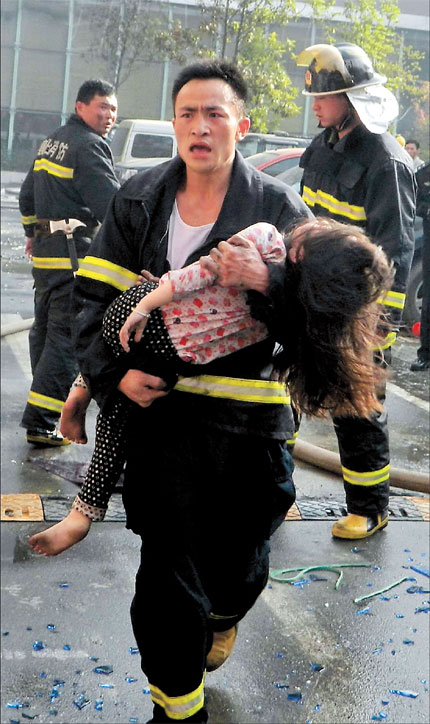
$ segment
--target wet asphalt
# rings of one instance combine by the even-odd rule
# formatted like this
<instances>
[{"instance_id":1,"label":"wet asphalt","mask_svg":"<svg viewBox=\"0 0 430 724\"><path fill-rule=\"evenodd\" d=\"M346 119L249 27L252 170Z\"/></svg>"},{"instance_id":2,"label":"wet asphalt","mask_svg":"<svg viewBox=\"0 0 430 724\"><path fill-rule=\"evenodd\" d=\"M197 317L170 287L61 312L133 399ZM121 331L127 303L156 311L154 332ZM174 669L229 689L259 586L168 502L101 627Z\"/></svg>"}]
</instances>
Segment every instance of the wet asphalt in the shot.
<instances>
[{"instance_id":1,"label":"wet asphalt","mask_svg":"<svg viewBox=\"0 0 430 724\"><path fill-rule=\"evenodd\" d=\"M364 541L335 541L331 536L332 519L286 520L272 539L271 570L342 564L343 579L336 591L337 572L330 570L310 571L294 585L270 579L260 599L242 622L233 655L221 669L207 676L206 696L212 724L355 723L382 721L410 724L429 721L429 524L418 516L393 517L385 530ZM10 520L1 523L2 559L1 618L2 667L1 722L79 723L140 724L150 718L151 706L147 681L140 669L128 613L139 556L139 540L119 522L96 523L85 541L55 558L40 558L28 548L27 537L50 523ZM57 496L66 508L77 491L80 466L90 458L96 409L91 405L88 425L89 445L43 450L28 445L19 423L31 380L28 356L28 331L2 337L2 494L34 493L45 499ZM428 376L413 376L408 368L417 351L417 340L404 335L397 346L387 400L393 464L406 470L428 472ZM31 276L22 252L17 209L3 194L2 231L2 325L32 316ZM344 500L341 478L296 460L295 478L298 501L322 501L321 510ZM304 421L301 432L303 439L331 450L337 450L331 423ZM392 504L427 497L410 490L393 488ZM395 583L394 588L357 603L353 600L379 591ZM172 661L166 657L166 667L181 667L181 651ZM109 673L96 673L96 666L108 667ZM120 495L114 497L120 509Z\"/></svg>"}]
</instances>

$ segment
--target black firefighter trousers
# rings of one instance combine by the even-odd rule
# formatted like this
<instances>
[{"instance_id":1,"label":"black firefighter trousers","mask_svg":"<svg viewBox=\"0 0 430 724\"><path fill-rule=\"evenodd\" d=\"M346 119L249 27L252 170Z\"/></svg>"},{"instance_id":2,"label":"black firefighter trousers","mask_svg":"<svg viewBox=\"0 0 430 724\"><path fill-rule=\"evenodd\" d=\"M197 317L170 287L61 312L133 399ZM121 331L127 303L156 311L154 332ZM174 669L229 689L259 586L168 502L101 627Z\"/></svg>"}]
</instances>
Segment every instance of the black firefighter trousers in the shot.
<instances>
[{"instance_id":1,"label":"black firefighter trousers","mask_svg":"<svg viewBox=\"0 0 430 724\"><path fill-rule=\"evenodd\" d=\"M182 705L181 718L188 718L203 702L205 662L213 641L213 632L227 630L241 620L252 606L266 584L268 576L269 537L283 520L295 497L292 475L292 459L281 441L249 437L206 426L205 420L174 419L161 412L167 397L152 404L151 424L145 424L146 410L137 410L132 423L123 494L128 526L142 536L142 554L131 611L132 625L141 656L143 670L148 678L154 703L161 704L166 714L174 719ZM169 394L187 397L187 393L174 392ZM145 464L145 455L151 455L149 466Z\"/></svg>"}]
</instances>

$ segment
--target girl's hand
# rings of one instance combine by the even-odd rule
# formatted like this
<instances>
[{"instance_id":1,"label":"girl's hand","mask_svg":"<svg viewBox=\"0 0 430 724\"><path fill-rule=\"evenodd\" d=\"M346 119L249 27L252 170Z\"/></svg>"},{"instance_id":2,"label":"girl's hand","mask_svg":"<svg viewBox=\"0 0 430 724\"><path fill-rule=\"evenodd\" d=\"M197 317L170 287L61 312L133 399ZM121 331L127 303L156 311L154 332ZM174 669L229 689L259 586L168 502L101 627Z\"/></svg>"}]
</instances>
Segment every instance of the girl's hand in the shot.
<instances>
[{"instance_id":1,"label":"girl's hand","mask_svg":"<svg viewBox=\"0 0 430 724\"><path fill-rule=\"evenodd\" d=\"M155 282L159 282L159 277L157 277L153 275L148 271L144 269L142 269L139 276L133 285L133 286L137 286L143 284L143 283L148 281Z\"/></svg>"},{"instance_id":2,"label":"girl's hand","mask_svg":"<svg viewBox=\"0 0 430 724\"><path fill-rule=\"evenodd\" d=\"M129 341L131 333L135 331L134 341L138 343L141 339L148 320L146 317L143 317L134 310L129 316L122 327L119 334L121 345L126 352L130 351Z\"/></svg>"}]
</instances>

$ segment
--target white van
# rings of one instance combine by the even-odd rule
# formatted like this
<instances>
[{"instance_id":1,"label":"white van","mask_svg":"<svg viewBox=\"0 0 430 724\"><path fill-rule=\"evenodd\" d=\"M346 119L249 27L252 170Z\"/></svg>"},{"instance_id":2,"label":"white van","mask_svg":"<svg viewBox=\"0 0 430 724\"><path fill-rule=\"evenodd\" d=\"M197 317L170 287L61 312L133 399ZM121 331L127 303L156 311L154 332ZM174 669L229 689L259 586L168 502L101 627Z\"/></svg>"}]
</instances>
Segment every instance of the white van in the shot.
<instances>
[{"instance_id":1,"label":"white van","mask_svg":"<svg viewBox=\"0 0 430 724\"><path fill-rule=\"evenodd\" d=\"M128 119L120 122L115 130L111 142L111 147L116 173L121 183L138 171L145 169L174 157L178 151L172 122L168 121L139 119Z\"/></svg>"}]
</instances>

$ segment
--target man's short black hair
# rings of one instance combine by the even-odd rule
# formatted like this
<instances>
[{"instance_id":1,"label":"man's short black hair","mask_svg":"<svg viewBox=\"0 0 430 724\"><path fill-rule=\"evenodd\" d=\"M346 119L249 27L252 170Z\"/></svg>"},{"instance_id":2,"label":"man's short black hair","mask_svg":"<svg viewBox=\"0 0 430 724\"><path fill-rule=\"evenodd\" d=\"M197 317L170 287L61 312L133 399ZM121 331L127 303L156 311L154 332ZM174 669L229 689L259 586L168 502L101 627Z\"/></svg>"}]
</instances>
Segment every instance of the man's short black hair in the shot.
<instances>
[{"instance_id":1,"label":"man's short black hair","mask_svg":"<svg viewBox=\"0 0 430 724\"><path fill-rule=\"evenodd\" d=\"M80 87L76 98L76 102L81 102L87 105L91 102L95 95L104 96L109 96L114 94L114 86L109 82L99 79L91 79L84 82Z\"/></svg>"},{"instance_id":2,"label":"man's short black hair","mask_svg":"<svg viewBox=\"0 0 430 724\"><path fill-rule=\"evenodd\" d=\"M226 82L233 90L237 99L241 116L245 115L245 105L248 94L248 90L246 82L237 67L231 63L221 60L206 60L187 66L180 71L173 84L172 93L172 98L173 108L175 108L175 104L178 93L184 85L192 80L220 79Z\"/></svg>"},{"instance_id":3,"label":"man's short black hair","mask_svg":"<svg viewBox=\"0 0 430 724\"><path fill-rule=\"evenodd\" d=\"M410 143L415 144L416 148L419 149L420 147L420 143L416 140L412 139L408 139L410 140L407 140L405 145Z\"/></svg>"}]
</instances>

